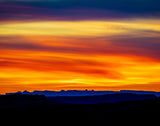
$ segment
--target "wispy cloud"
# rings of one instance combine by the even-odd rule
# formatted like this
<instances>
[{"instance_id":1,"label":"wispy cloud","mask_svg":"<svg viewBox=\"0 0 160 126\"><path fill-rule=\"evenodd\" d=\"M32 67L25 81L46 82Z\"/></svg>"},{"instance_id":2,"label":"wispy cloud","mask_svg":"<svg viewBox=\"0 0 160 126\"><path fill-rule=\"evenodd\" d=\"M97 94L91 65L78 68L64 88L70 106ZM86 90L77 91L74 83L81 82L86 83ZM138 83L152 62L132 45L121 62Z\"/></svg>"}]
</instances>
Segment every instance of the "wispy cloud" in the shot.
<instances>
[{"instance_id":1,"label":"wispy cloud","mask_svg":"<svg viewBox=\"0 0 160 126\"><path fill-rule=\"evenodd\" d=\"M113 0L111 1L101 0L32 0L0 0L0 89L0 93L8 92L27 89L32 90L37 89L41 90L52 89L56 90L65 89L101 89L99 90L108 89L116 90L123 89L132 89L155 90L159 89L159 84L154 84L160 82L160 30L160 10L159 6L160 2L156 0Z\"/></svg>"}]
</instances>

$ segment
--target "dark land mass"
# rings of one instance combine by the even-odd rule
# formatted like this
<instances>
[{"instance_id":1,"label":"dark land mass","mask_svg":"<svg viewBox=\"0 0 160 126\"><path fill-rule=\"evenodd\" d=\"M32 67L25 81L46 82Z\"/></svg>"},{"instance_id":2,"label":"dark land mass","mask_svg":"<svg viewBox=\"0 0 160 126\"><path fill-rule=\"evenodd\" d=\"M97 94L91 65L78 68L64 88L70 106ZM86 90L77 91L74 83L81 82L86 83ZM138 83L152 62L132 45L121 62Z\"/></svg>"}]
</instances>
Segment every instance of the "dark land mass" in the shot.
<instances>
[{"instance_id":1,"label":"dark land mass","mask_svg":"<svg viewBox=\"0 0 160 126\"><path fill-rule=\"evenodd\" d=\"M37 95L45 95L46 97L50 97L65 96L88 96L103 95L109 94L124 93L140 94L152 94L158 97L160 97L160 92L148 91L142 91L128 90L112 91L102 91L86 90L70 90L64 91L66 90L56 91L47 91L49 90L41 91L36 91L36 90L32 92L30 92L26 90L22 92L20 91L13 93L6 93L6 95L10 95L18 93L24 94Z\"/></svg>"},{"instance_id":2,"label":"dark land mass","mask_svg":"<svg viewBox=\"0 0 160 126\"><path fill-rule=\"evenodd\" d=\"M0 111L3 118L1 116L1 120L6 119L9 121L11 120L23 121L21 120L29 121L33 120L39 122L43 121L47 122L54 123L58 121L61 122L67 121L74 122L72 121L81 122L92 122L97 121L104 122L107 124L120 124L127 125L134 124L136 125L142 123L159 121L160 105L160 98L153 95L140 95L128 93L113 94L107 95L96 96L70 97L62 97L48 98L43 95L34 95L22 94L16 94L8 95L4 95L0 96ZM76 99L80 99L81 102L88 101L91 103L89 104L73 103ZM69 98L72 103L66 103ZM56 99L60 99L59 101Z\"/></svg>"},{"instance_id":3,"label":"dark land mass","mask_svg":"<svg viewBox=\"0 0 160 126\"><path fill-rule=\"evenodd\" d=\"M48 97L48 100L51 101L63 103L78 104L91 104L108 103L114 103L126 101L135 101L147 99L153 99L157 97L155 95L151 95L147 94L146 95L140 94L139 95L130 93L117 93L115 94L109 94L103 95L87 96L66 96L52 97Z\"/></svg>"}]
</instances>

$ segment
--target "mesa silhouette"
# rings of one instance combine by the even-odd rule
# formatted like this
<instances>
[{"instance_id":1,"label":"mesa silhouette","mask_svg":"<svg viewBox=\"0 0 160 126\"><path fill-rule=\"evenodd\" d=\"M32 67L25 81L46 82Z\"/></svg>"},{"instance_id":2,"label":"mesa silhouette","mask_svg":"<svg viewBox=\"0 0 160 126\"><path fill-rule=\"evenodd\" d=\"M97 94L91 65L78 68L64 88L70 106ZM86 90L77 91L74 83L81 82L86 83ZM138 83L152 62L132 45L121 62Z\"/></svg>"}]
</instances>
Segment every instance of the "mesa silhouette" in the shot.
<instances>
[{"instance_id":1,"label":"mesa silhouette","mask_svg":"<svg viewBox=\"0 0 160 126\"><path fill-rule=\"evenodd\" d=\"M70 90L64 91L66 90L56 91L47 91L49 90L42 91L38 91L36 90L32 92L30 92L26 90L22 92L20 91L13 93L6 93L6 95L16 94L19 93L23 94L38 95L45 95L47 97L65 96L87 96L102 95L110 94L123 93L141 94L152 94L158 97L160 96L160 92L148 91L142 91L128 90L112 91L99 91L89 90L85 89L87 90Z\"/></svg>"}]
</instances>

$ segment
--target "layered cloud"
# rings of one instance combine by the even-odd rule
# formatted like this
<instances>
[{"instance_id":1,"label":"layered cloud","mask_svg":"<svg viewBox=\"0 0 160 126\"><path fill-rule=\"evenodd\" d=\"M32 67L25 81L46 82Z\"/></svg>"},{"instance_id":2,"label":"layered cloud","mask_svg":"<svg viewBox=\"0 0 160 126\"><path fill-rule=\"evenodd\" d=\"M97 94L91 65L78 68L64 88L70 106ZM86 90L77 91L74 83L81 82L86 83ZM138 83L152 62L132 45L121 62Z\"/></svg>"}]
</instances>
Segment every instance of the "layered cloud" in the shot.
<instances>
[{"instance_id":1,"label":"layered cloud","mask_svg":"<svg viewBox=\"0 0 160 126\"><path fill-rule=\"evenodd\" d=\"M0 65L1 71L0 73L2 86L8 88L7 85L12 85L11 87L16 84L19 88L20 91L23 86L31 89L29 90L39 89L49 89L47 90L56 89L82 89L86 88L101 89L104 87L110 89L125 89L124 85L137 84L148 84L152 82L160 82L159 75L160 70L159 55L159 44L156 40L154 41L149 41L145 42L146 38L116 38L110 38L98 37L94 38L90 37L86 38L82 38L43 36L20 36L9 37L1 37L1 46ZM148 38L149 39L155 40L152 38ZM136 90L136 85L134 87ZM141 85L141 90L143 86ZM44 88L44 84L46 87ZM127 89L131 86L127 87ZM153 46L150 48L148 47Z\"/></svg>"},{"instance_id":2,"label":"layered cloud","mask_svg":"<svg viewBox=\"0 0 160 126\"><path fill-rule=\"evenodd\" d=\"M117 90L126 89L152 90L159 91L160 73L160 36L159 1L155 0L114 0L110 1L102 0L50 0L46 1L42 0L36 0L32 1L24 0L0 0L0 93L11 92L19 90L50 90L73 89Z\"/></svg>"}]
</instances>

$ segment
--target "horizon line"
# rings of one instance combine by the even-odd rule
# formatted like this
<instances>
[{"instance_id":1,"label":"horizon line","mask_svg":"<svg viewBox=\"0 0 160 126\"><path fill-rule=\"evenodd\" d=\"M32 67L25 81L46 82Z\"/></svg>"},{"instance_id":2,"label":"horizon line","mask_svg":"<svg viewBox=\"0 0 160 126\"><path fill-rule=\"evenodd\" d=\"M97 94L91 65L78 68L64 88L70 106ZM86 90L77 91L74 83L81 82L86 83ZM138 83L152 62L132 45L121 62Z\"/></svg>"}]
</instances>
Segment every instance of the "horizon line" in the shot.
<instances>
[{"instance_id":1,"label":"horizon line","mask_svg":"<svg viewBox=\"0 0 160 126\"><path fill-rule=\"evenodd\" d=\"M31 93L36 92L34 91L45 92L45 91L52 92L60 92L65 91L63 92L72 91L81 91L86 92L84 91L92 92L90 91L99 92L104 92L102 91L107 92L115 92L128 91L133 91L137 92L135 91L142 92L151 92L160 93L160 91L156 91L142 90L90 90L87 89L83 90L57 90L59 91L55 90L35 90L31 91L25 90L21 91L11 92L4 93L2 94L0 92L0 95L13 94L11 93L15 94L13 93L24 93L25 91Z\"/></svg>"}]
</instances>

